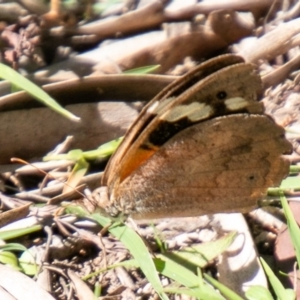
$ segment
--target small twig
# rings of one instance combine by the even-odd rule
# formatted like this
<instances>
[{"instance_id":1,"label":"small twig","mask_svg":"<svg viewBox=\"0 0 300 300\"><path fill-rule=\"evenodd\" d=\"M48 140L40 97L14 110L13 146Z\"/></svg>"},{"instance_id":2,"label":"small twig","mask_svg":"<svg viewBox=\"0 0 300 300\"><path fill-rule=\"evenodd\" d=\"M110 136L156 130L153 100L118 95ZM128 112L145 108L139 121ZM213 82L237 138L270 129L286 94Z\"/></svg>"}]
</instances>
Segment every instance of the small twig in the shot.
<instances>
[{"instance_id":1,"label":"small twig","mask_svg":"<svg viewBox=\"0 0 300 300\"><path fill-rule=\"evenodd\" d=\"M289 75L292 72L299 69L300 65L300 54L299 54L285 64L277 69L267 74L262 76L263 85L264 89L266 89L271 86L274 86L284 81Z\"/></svg>"}]
</instances>

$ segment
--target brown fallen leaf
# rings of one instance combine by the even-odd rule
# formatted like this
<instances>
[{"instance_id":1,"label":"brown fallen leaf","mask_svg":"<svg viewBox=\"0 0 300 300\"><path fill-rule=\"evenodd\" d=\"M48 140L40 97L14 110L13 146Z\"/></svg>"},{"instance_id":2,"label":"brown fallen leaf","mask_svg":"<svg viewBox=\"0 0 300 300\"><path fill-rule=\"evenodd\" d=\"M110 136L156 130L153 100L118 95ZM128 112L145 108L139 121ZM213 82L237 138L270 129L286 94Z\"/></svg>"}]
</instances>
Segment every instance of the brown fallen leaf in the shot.
<instances>
[{"instance_id":1,"label":"brown fallen leaf","mask_svg":"<svg viewBox=\"0 0 300 300\"><path fill-rule=\"evenodd\" d=\"M32 203L31 202L29 203L16 208L11 209L7 211L0 213L0 228L8 224L21 219L28 215L29 211L29 208ZM1 200L1 196L0 194L0 198Z\"/></svg>"},{"instance_id":2,"label":"brown fallen leaf","mask_svg":"<svg viewBox=\"0 0 300 300\"><path fill-rule=\"evenodd\" d=\"M74 272L69 269L68 269L67 273L75 288L77 297L80 299L78 300L91 300L95 299L94 295L93 293L85 282L77 276Z\"/></svg>"},{"instance_id":3,"label":"brown fallen leaf","mask_svg":"<svg viewBox=\"0 0 300 300\"><path fill-rule=\"evenodd\" d=\"M269 73L265 74L267 75L262 76L263 86L265 90L271 86L274 86L285 80L289 75L292 72L299 69L300 65L300 54L299 54L282 66Z\"/></svg>"}]
</instances>

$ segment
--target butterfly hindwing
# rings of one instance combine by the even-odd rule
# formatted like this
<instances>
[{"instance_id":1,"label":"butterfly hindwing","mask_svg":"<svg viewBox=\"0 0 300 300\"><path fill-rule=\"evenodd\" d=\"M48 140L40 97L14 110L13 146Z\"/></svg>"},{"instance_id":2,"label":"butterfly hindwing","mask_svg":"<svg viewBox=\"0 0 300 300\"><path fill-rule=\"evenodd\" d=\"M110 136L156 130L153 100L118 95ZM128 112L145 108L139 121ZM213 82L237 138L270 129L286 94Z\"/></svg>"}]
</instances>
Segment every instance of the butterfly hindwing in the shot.
<instances>
[{"instance_id":1,"label":"butterfly hindwing","mask_svg":"<svg viewBox=\"0 0 300 300\"><path fill-rule=\"evenodd\" d=\"M215 118L188 128L177 134L158 150L148 161L129 176L115 189L111 195L113 204L123 212L127 211L126 204L130 207L132 216L136 218L149 218L191 216L211 213L237 211L244 211L255 206L257 201L266 193L268 187L280 184L281 180L288 175L289 162L280 155L291 152L291 145L285 140L283 129L275 124L271 119L263 115L252 115L238 114L229 116Z\"/></svg>"}]
</instances>

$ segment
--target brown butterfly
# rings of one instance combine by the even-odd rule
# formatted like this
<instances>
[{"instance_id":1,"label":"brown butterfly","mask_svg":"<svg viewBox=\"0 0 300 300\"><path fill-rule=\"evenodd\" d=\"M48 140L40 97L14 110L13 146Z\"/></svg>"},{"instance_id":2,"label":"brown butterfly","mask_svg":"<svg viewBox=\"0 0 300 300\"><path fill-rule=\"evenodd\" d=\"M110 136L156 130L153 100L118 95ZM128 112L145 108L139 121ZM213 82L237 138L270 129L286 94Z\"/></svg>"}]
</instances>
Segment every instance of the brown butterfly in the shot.
<instances>
[{"instance_id":1,"label":"brown butterfly","mask_svg":"<svg viewBox=\"0 0 300 300\"><path fill-rule=\"evenodd\" d=\"M259 199L265 196L268 187L278 186L289 173L289 161L281 155L292 152L291 145L285 138L283 129L264 113L263 104L257 101L257 95L261 88L261 80L251 64L246 64L241 57L234 55L223 55L205 62L168 86L146 105L134 123L127 132L123 141L108 163L102 179L102 186L93 193L100 199L99 206L111 216L126 215L137 219L151 218L194 216L212 213L246 211L254 207Z\"/></svg>"}]
</instances>

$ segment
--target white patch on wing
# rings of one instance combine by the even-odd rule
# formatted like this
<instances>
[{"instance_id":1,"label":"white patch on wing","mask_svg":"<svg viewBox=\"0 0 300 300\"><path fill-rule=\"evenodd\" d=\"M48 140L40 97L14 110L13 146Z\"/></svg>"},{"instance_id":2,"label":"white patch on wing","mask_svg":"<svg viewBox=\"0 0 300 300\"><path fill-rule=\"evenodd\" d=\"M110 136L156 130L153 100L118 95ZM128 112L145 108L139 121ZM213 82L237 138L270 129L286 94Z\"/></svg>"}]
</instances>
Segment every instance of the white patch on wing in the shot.
<instances>
[{"instance_id":1,"label":"white patch on wing","mask_svg":"<svg viewBox=\"0 0 300 300\"><path fill-rule=\"evenodd\" d=\"M225 100L224 102L228 110L235 111L235 110L239 110L243 108L246 108L248 105L249 104L247 100L243 98L239 97L234 97L236 98L230 98Z\"/></svg>"},{"instance_id":2,"label":"white patch on wing","mask_svg":"<svg viewBox=\"0 0 300 300\"><path fill-rule=\"evenodd\" d=\"M179 105L175 107L172 108L160 117L162 120L170 122L175 122L179 120L187 117L190 121L195 122L200 121L209 117L213 114L213 108L205 103L194 102L187 105Z\"/></svg>"}]
</instances>

